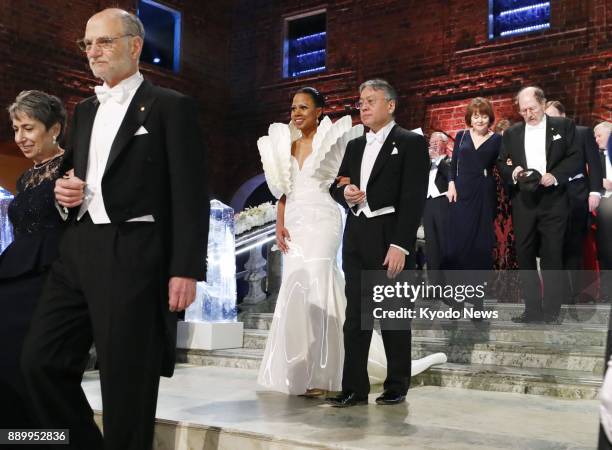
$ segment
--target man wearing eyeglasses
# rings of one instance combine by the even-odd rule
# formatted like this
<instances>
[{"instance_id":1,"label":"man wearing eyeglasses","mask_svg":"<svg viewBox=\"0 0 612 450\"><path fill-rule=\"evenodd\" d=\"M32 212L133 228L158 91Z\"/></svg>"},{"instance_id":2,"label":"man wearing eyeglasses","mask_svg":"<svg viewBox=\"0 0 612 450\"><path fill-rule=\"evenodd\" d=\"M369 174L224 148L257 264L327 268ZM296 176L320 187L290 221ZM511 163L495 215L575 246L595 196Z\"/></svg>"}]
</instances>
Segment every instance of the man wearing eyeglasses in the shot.
<instances>
[{"instance_id":1,"label":"man wearing eyeglasses","mask_svg":"<svg viewBox=\"0 0 612 450\"><path fill-rule=\"evenodd\" d=\"M177 313L194 301L196 281L204 279L207 244L209 203L206 182L206 155L199 129L194 103L181 93L158 87L143 79L137 67L145 36L143 26L138 17L119 9L106 9L90 18L79 46L85 53L93 74L105 83L95 88L96 95L81 102L75 107L66 161L69 172L55 184L56 201L67 214L68 224L58 260L53 266L24 348L22 365L34 408L45 428L69 428L71 446L81 449L151 449L160 375L171 376L173 371ZM92 341L96 346L102 391L104 439L94 422L92 411L79 385Z\"/></svg>"},{"instance_id":2,"label":"man wearing eyeglasses","mask_svg":"<svg viewBox=\"0 0 612 450\"><path fill-rule=\"evenodd\" d=\"M351 184L341 186L337 181L331 186L330 192L335 200L349 210L343 241L343 268L346 280L345 291L347 300L346 317L343 328L345 357L340 395L328 398L327 402L335 407L347 407L367 403L370 387L367 369L368 354L371 342L373 317L366 311L362 311L362 279L366 271L386 269L389 278L394 278L407 267L406 261L413 253L416 240L416 233L421 221L427 192L429 159L424 137L402 128L395 123L394 116L397 103L397 94L394 88L384 80L375 79L364 82L360 87L360 118L369 131L366 136L349 141L338 175L351 179ZM394 405L404 402L411 376L411 332L409 328L387 329L383 327L382 334L388 365L383 394L376 399L378 405ZM362 329L362 318L366 321Z\"/></svg>"},{"instance_id":3,"label":"man wearing eyeglasses","mask_svg":"<svg viewBox=\"0 0 612 450\"><path fill-rule=\"evenodd\" d=\"M558 324L563 292L563 245L569 208L566 186L569 180L580 170L581 154L575 138L575 126L572 120L562 117L550 117L545 114L546 97L540 87L524 87L515 98L524 122L516 124L505 131L497 166L507 184L515 184L511 198L516 250L525 301L525 311L519 316L512 319L516 322L523 323L544 321L553 324ZM542 272L542 289L537 269L537 259L539 255Z\"/></svg>"}]
</instances>

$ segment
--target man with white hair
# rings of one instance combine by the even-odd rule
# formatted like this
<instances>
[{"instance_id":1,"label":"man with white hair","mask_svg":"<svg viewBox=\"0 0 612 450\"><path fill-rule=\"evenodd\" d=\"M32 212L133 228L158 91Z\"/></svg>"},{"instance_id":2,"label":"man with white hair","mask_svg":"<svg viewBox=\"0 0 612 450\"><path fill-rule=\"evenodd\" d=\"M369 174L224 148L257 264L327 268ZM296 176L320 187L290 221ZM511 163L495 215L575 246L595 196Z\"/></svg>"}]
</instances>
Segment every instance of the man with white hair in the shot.
<instances>
[{"instance_id":1,"label":"man with white hair","mask_svg":"<svg viewBox=\"0 0 612 450\"><path fill-rule=\"evenodd\" d=\"M447 153L448 137L445 133L437 131L431 134L429 144L430 165L428 190L423 217L423 224L425 235L425 248L428 274L432 274L428 282L435 284L442 282L437 275L442 265L448 230L448 220L449 202L446 194L448 190L450 163L450 159Z\"/></svg>"},{"instance_id":2,"label":"man with white hair","mask_svg":"<svg viewBox=\"0 0 612 450\"><path fill-rule=\"evenodd\" d=\"M580 151L575 142L575 126L572 120L561 117L548 117L545 113L546 98L541 88L532 86L521 89L516 98L519 111L525 121L509 127L503 135L502 146L498 160L498 168L507 184L514 184L511 200L516 249L525 300L525 312L512 320L519 323L538 322L559 323L559 316L563 294L563 244L568 216L567 182L580 170ZM538 254L542 271L542 290L536 260Z\"/></svg>"}]
</instances>

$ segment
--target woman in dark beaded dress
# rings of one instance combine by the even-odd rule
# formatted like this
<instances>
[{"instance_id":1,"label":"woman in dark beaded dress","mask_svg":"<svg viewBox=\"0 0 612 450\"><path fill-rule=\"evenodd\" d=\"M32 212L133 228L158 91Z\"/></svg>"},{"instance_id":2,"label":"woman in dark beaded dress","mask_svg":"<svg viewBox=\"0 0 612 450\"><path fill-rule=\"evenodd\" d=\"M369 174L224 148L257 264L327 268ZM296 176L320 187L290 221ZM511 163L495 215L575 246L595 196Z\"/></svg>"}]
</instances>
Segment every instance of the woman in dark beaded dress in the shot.
<instances>
[{"instance_id":1,"label":"woman in dark beaded dress","mask_svg":"<svg viewBox=\"0 0 612 450\"><path fill-rule=\"evenodd\" d=\"M7 211L14 230L14 240L0 256L0 358L0 391L3 398L0 422L3 428L28 428L36 426L27 411L27 402L19 368L19 360L23 341L50 265L57 257L63 222L55 204L54 191L55 180L61 176L63 152L58 143L63 134L66 118L65 109L58 98L39 91L22 91L8 109L15 136L15 141L25 156L35 164L21 175L17 182L17 192Z\"/></svg>"}]
</instances>

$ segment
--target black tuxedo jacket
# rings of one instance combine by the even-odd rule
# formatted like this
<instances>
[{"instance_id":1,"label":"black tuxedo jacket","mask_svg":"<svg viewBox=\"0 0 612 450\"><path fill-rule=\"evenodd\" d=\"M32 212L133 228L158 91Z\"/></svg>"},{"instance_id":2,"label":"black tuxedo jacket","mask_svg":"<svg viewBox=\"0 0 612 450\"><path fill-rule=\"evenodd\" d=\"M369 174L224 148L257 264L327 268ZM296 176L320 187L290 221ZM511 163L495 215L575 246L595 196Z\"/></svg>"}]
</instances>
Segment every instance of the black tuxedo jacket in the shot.
<instances>
[{"instance_id":1,"label":"black tuxedo jacket","mask_svg":"<svg viewBox=\"0 0 612 450\"><path fill-rule=\"evenodd\" d=\"M603 183L603 173L600 160L598 146L592 128L576 125L576 138L577 144L581 152L582 160L580 164L580 173L583 173L587 179L590 192L601 192Z\"/></svg>"},{"instance_id":2,"label":"black tuxedo jacket","mask_svg":"<svg viewBox=\"0 0 612 450\"><path fill-rule=\"evenodd\" d=\"M575 126L572 120L561 117L547 117L546 132L546 148L547 172L552 174L560 187L568 183L568 179L581 171L581 151L575 138ZM524 142L525 138L525 123L521 122L514 125L505 131L502 138L502 144L497 163L499 169L505 182L511 185L513 184L512 173L517 166L528 169L526 158ZM521 190L518 182L512 192L515 196Z\"/></svg>"},{"instance_id":3,"label":"black tuxedo jacket","mask_svg":"<svg viewBox=\"0 0 612 450\"><path fill-rule=\"evenodd\" d=\"M397 220L391 243L410 251L415 244L417 230L420 224L427 192L429 167L430 162L424 137L395 125L385 141L374 164L366 190L366 196L369 207L373 211L386 207L394 207ZM338 175L350 178L352 184L360 186L361 165L366 144L365 135L348 142ZM338 188L335 182L330 188L330 192L335 200L346 208L349 208L344 198L344 186Z\"/></svg>"},{"instance_id":4,"label":"black tuxedo jacket","mask_svg":"<svg viewBox=\"0 0 612 450\"><path fill-rule=\"evenodd\" d=\"M168 279L173 276L189 277L201 280L205 279L209 213L209 201L207 187L207 158L200 131L195 104L191 99L175 91L158 87L145 80L135 93L112 145L102 180L102 192L106 211L112 223L120 223L139 216L152 215L161 232L164 273L160 274L161 289L160 298L166 329L167 338L163 371L164 375L172 375L176 342L176 314L169 312L167 302ZM79 103L75 108L64 168L73 168L77 177L85 181L93 122L99 105L98 99L94 96ZM71 210L71 220L75 220L79 207ZM142 126L149 133L134 135Z\"/></svg>"},{"instance_id":5,"label":"black tuxedo jacket","mask_svg":"<svg viewBox=\"0 0 612 450\"><path fill-rule=\"evenodd\" d=\"M440 193L446 192L448 189L448 184L450 180L451 162L451 158L447 156L438 163L438 168L434 182L436 186Z\"/></svg>"},{"instance_id":6,"label":"black tuxedo jacket","mask_svg":"<svg viewBox=\"0 0 612 450\"><path fill-rule=\"evenodd\" d=\"M205 276L206 245L208 232L209 204L207 185L207 167L206 152L199 129L195 104L191 99L175 91L158 87L145 80L134 95L112 146L102 180L102 192L106 211L112 223L120 223L136 217L151 215L163 230L165 248L168 258L168 275L187 277L203 280ZM95 95L80 103L75 107L65 164L66 168L73 168L77 177L85 181L92 128L99 103ZM143 126L149 134L134 135ZM71 213L75 218L79 208L74 208Z\"/></svg>"}]
</instances>

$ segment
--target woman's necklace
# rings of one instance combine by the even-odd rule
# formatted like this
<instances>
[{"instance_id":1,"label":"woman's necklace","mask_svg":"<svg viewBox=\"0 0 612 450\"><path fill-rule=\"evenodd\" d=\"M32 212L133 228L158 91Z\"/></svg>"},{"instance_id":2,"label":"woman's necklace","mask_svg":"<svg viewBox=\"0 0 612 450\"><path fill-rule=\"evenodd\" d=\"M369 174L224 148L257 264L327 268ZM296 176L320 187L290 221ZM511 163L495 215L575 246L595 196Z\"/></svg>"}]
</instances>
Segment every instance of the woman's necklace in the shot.
<instances>
[{"instance_id":1,"label":"woman's necklace","mask_svg":"<svg viewBox=\"0 0 612 450\"><path fill-rule=\"evenodd\" d=\"M35 163L34 166L35 169L39 169L44 167L56 159L60 156L64 154L64 150L60 148L58 148L58 152L47 160L40 163Z\"/></svg>"}]
</instances>

